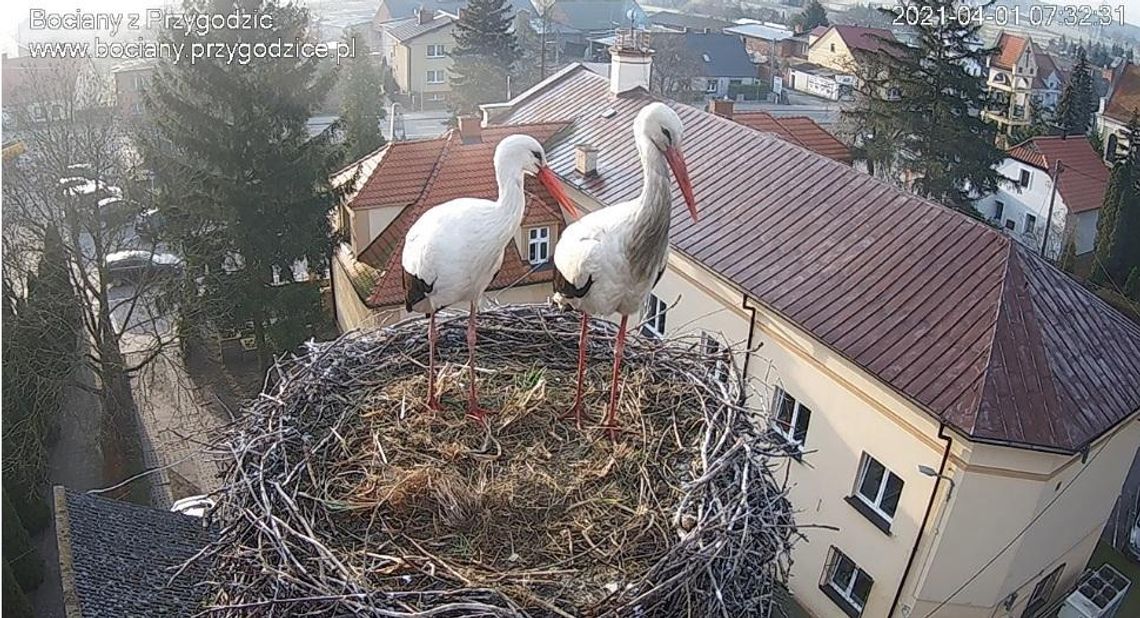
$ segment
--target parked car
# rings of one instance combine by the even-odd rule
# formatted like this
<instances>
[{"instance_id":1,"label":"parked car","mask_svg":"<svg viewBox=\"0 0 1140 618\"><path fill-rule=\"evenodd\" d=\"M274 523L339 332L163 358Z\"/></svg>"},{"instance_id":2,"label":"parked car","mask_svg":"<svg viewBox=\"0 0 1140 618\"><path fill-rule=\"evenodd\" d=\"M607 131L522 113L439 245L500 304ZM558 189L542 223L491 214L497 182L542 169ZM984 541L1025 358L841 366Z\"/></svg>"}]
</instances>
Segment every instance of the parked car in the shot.
<instances>
[{"instance_id":1,"label":"parked car","mask_svg":"<svg viewBox=\"0 0 1140 618\"><path fill-rule=\"evenodd\" d=\"M183 498L174 502L170 510L174 512L177 512L196 517L204 517L216 504L214 500L204 495L196 495Z\"/></svg>"},{"instance_id":2,"label":"parked car","mask_svg":"<svg viewBox=\"0 0 1140 618\"><path fill-rule=\"evenodd\" d=\"M108 275L113 286L122 283L139 283L148 277L158 275L168 275L180 271L182 267L182 259L172 254L137 250L128 250L113 253L108 255L105 260Z\"/></svg>"}]
</instances>

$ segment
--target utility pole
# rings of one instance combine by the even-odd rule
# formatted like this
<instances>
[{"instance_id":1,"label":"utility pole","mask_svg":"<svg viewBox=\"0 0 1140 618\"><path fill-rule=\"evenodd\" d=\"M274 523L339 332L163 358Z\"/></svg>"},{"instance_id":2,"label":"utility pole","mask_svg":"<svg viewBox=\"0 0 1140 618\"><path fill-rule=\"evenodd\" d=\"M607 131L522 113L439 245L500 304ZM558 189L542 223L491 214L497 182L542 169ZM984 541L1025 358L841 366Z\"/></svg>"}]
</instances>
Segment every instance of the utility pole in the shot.
<instances>
[{"instance_id":1,"label":"utility pole","mask_svg":"<svg viewBox=\"0 0 1140 618\"><path fill-rule=\"evenodd\" d=\"M1055 164L1051 177L1052 186L1047 215L1040 254L1042 257L1046 257L1046 252L1053 213L1059 178L1064 169L1062 161L1058 159Z\"/></svg>"}]
</instances>

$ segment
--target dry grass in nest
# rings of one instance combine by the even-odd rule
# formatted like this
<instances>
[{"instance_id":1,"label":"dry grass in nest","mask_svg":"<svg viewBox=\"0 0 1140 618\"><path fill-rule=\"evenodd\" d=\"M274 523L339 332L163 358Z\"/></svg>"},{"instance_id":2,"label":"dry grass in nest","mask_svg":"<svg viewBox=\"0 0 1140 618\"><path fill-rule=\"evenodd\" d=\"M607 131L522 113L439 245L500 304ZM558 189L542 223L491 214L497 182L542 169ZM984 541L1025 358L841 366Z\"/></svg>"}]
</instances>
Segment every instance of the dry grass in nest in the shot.
<instances>
[{"instance_id":1,"label":"dry grass in nest","mask_svg":"<svg viewBox=\"0 0 1140 618\"><path fill-rule=\"evenodd\" d=\"M494 411L484 428L464 416L466 387L464 316L441 320L442 412L426 410L426 323L420 319L318 345L280 369L276 387L257 400L227 445L235 460L215 515L222 531L200 558L214 560L214 593L203 613L227 615L297 615L305 613L396 617L541 616L766 616L772 611L774 586L783 579L795 530L787 500L768 469L771 450L740 405L740 377L717 381L699 346L634 338L628 344L619 417L623 431L616 442L595 427L606 407L613 326L594 320L583 431L561 417L574 398L578 316L536 306L516 306L479 314L479 382L482 406Z\"/></svg>"}]
</instances>

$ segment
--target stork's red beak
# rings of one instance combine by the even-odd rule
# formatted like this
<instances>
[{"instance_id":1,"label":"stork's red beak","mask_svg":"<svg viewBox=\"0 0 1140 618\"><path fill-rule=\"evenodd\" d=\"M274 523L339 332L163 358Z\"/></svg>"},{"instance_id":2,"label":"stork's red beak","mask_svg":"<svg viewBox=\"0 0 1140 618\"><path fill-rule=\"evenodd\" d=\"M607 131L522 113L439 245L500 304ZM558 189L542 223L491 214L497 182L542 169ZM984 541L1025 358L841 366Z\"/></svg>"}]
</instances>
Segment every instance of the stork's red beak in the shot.
<instances>
[{"instance_id":1,"label":"stork's red beak","mask_svg":"<svg viewBox=\"0 0 1140 618\"><path fill-rule=\"evenodd\" d=\"M558 203L576 219L580 218L580 213L576 206L567 193L559 180L549 167L544 165L540 167L536 175L541 184L545 186Z\"/></svg>"},{"instance_id":2,"label":"stork's red beak","mask_svg":"<svg viewBox=\"0 0 1140 618\"><path fill-rule=\"evenodd\" d=\"M681 190L686 203L694 222L698 221L698 210L687 168L680 148L676 146L670 146L665 149L665 156Z\"/></svg>"}]
</instances>

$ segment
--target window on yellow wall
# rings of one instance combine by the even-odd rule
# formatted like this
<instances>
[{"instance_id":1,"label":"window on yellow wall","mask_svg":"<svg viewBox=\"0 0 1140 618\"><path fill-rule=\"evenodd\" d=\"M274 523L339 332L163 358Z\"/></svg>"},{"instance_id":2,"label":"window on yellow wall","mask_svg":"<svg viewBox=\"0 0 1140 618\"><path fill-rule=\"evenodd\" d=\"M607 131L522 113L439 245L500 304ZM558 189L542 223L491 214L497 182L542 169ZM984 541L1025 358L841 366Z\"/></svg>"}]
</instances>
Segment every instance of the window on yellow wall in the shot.
<instances>
[{"instance_id":1,"label":"window on yellow wall","mask_svg":"<svg viewBox=\"0 0 1140 618\"><path fill-rule=\"evenodd\" d=\"M873 578L848 556L833 545L830 549L820 588L846 615L855 618L862 614L874 582Z\"/></svg>"},{"instance_id":2,"label":"window on yellow wall","mask_svg":"<svg viewBox=\"0 0 1140 618\"><path fill-rule=\"evenodd\" d=\"M711 333L702 333L702 350L708 358L710 362L709 375L719 382L723 383L727 383L729 379L729 368L728 353L717 339Z\"/></svg>"},{"instance_id":3,"label":"window on yellow wall","mask_svg":"<svg viewBox=\"0 0 1140 618\"><path fill-rule=\"evenodd\" d=\"M651 293L647 300L645 311L645 323L643 327L643 332L650 336L660 338L665 337L667 305L660 299Z\"/></svg>"},{"instance_id":4,"label":"window on yellow wall","mask_svg":"<svg viewBox=\"0 0 1140 618\"><path fill-rule=\"evenodd\" d=\"M861 460L854 496L847 501L884 532L888 532L899 502L904 484L903 480L888 469L881 462L865 452Z\"/></svg>"},{"instance_id":5,"label":"window on yellow wall","mask_svg":"<svg viewBox=\"0 0 1140 618\"><path fill-rule=\"evenodd\" d=\"M1046 605L1052 596L1057 583L1064 570L1065 564L1061 564L1037 583L1033 590L1026 607L1022 614L1022 618L1031 618L1041 609Z\"/></svg>"},{"instance_id":6,"label":"window on yellow wall","mask_svg":"<svg viewBox=\"0 0 1140 618\"><path fill-rule=\"evenodd\" d=\"M812 411L781 388L776 386L774 397L772 416L772 428L779 436L798 451L802 451L806 439Z\"/></svg>"}]
</instances>

